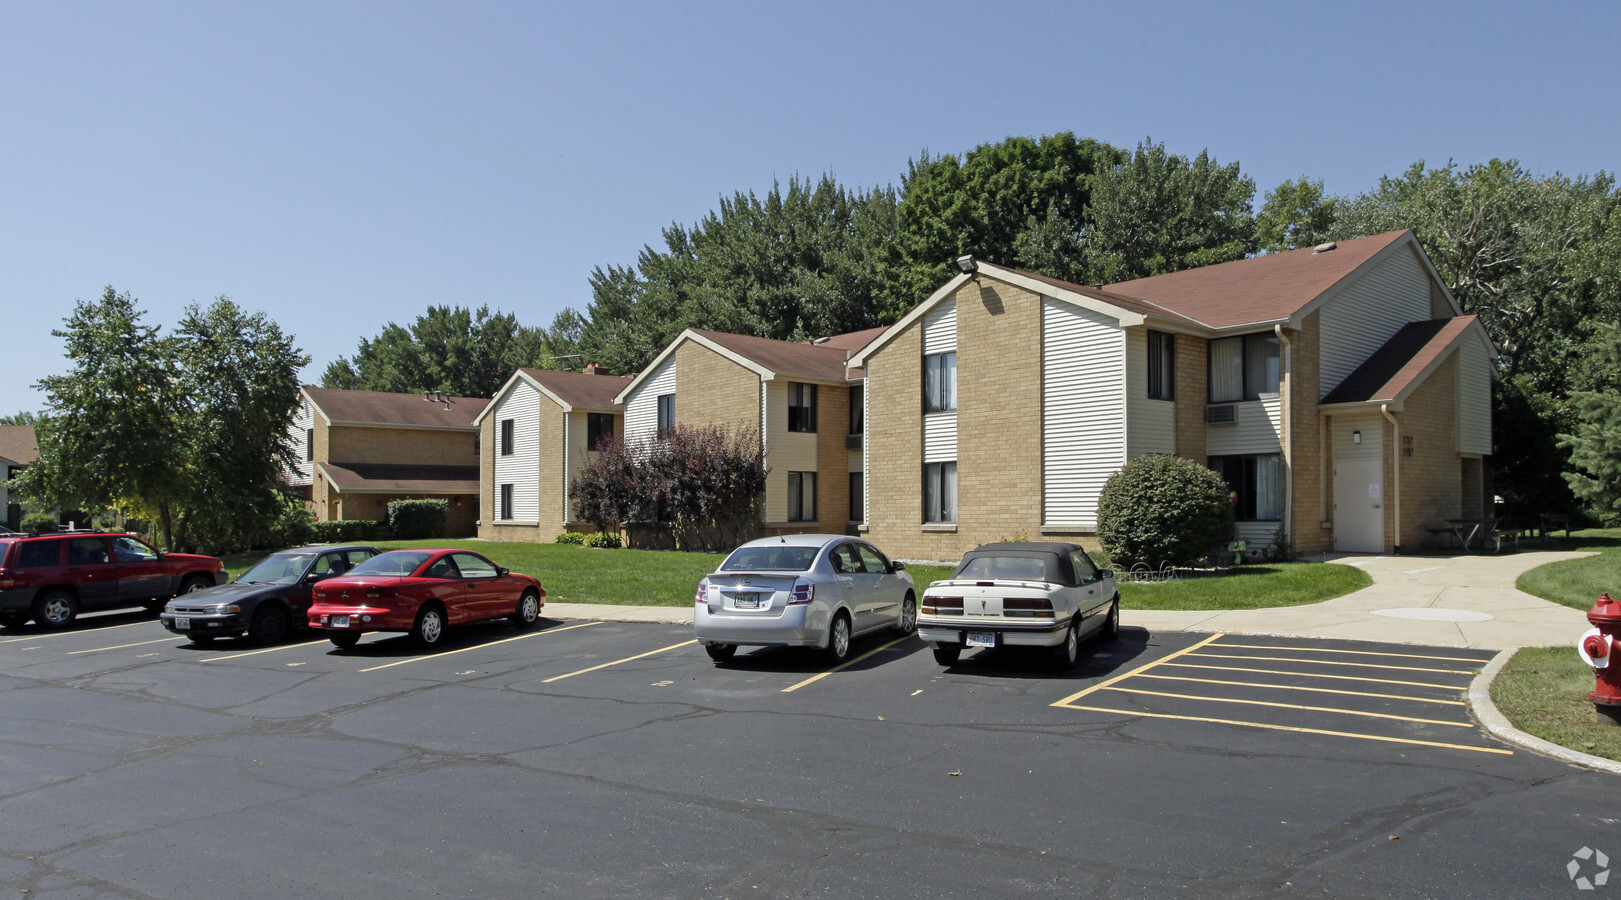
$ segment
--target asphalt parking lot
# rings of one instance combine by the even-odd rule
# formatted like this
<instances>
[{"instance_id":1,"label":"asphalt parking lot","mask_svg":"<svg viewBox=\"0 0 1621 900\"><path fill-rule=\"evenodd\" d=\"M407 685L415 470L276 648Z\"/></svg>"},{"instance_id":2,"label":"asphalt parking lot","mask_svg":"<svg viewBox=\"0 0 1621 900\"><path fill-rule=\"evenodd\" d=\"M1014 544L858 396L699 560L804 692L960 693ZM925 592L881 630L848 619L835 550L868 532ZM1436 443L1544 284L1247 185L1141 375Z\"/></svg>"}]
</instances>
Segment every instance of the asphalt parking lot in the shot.
<instances>
[{"instance_id":1,"label":"asphalt parking lot","mask_svg":"<svg viewBox=\"0 0 1621 900\"><path fill-rule=\"evenodd\" d=\"M1566 866L1581 846L1620 854L1621 791L1612 779L1498 745L1470 721L1462 691L1489 654L1464 650L1125 630L1116 643L1087 646L1081 666L1060 674L1029 653L978 653L944 670L917 639L869 635L837 671L808 651L755 650L717 667L682 627L544 620L533 632L496 624L453 631L444 648L422 655L405 638L372 636L347 653L313 636L268 649L226 641L195 648L141 615L90 616L68 633L0 629L0 884L45 897L507 896L1002 896L1546 896L1575 888Z\"/></svg>"}]
</instances>

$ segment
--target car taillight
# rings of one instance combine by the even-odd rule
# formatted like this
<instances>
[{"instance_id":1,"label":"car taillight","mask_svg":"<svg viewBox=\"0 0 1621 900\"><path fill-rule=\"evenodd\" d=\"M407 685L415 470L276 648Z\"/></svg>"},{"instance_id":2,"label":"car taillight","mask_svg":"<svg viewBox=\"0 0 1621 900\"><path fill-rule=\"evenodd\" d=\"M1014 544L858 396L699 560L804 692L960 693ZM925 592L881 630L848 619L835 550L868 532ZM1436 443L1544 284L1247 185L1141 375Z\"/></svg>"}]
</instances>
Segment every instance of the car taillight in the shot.
<instances>
[{"instance_id":1,"label":"car taillight","mask_svg":"<svg viewBox=\"0 0 1621 900\"><path fill-rule=\"evenodd\" d=\"M815 589L815 583L803 578L796 578L791 591L791 598L787 605L799 605L811 603L814 599Z\"/></svg>"},{"instance_id":2,"label":"car taillight","mask_svg":"<svg viewBox=\"0 0 1621 900\"><path fill-rule=\"evenodd\" d=\"M707 595L709 584L706 576L699 583L695 597L695 605L703 605L707 604Z\"/></svg>"},{"instance_id":3,"label":"car taillight","mask_svg":"<svg viewBox=\"0 0 1621 900\"><path fill-rule=\"evenodd\" d=\"M314 599L319 600L326 600L327 595L324 589L317 588L312 593Z\"/></svg>"},{"instance_id":4,"label":"car taillight","mask_svg":"<svg viewBox=\"0 0 1621 900\"><path fill-rule=\"evenodd\" d=\"M389 587L371 587L364 592L367 599L383 599L392 598L397 596L397 591Z\"/></svg>"},{"instance_id":5,"label":"car taillight","mask_svg":"<svg viewBox=\"0 0 1621 900\"><path fill-rule=\"evenodd\" d=\"M1044 598L1005 598L1002 605L1004 616L1013 617L1041 617L1050 618L1055 617L1051 601Z\"/></svg>"},{"instance_id":6,"label":"car taillight","mask_svg":"<svg viewBox=\"0 0 1621 900\"><path fill-rule=\"evenodd\" d=\"M952 615L962 615L963 601L961 597L933 597L925 595L922 602L921 613Z\"/></svg>"},{"instance_id":7,"label":"car taillight","mask_svg":"<svg viewBox=\"0 0 1621 900\"><path fill-rule=\"evenodd\" d=\"M16 579L8 573L0 573L0 589L11 589L16 587Z\"/></svg>"}]
</instances>

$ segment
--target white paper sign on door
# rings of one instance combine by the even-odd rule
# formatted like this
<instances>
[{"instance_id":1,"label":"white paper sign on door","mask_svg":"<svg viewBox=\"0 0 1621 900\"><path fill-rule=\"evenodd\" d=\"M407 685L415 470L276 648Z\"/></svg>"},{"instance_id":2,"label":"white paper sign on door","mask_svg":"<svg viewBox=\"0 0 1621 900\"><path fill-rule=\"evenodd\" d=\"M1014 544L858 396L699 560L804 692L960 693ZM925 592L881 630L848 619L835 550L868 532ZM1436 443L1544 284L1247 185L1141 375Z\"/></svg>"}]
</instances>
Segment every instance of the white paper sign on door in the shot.
<instances>
[{"instance_id":1,"label":"white paper sign on door","mask_svg":"<svg viewBox=\"0 0 1621 900\"><path fill-rule=\"evenodd\" d=\"M1380 499L1381 493L1381 485L1377 483L1373 483L1368 485L1368 495L1369 499Z\"/></svg>"}]
</instances>

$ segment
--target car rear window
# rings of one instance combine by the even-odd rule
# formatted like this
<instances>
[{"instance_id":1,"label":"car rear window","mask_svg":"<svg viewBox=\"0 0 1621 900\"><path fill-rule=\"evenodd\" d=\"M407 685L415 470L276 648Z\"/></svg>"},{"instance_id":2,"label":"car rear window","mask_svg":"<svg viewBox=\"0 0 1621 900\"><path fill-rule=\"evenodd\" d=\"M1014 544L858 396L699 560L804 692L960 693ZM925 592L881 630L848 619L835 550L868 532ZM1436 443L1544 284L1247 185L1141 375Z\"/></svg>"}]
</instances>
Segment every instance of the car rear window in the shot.
<instances>
[{"instance_id":1,"label":"car rear window","mask_svg":"<svg viewBox=\"0 0 1621 900\"><path fill-rule=\"evenodd\" d=\"M62 544L61 540L23 541L17 552L17 558L14 565L23 568L31 568L55 566L59 564Z\"/></svg>"},{"instance_id":2,"label":"car rear window","mask_svg":"<svg viewBox=\"0 0 1621 900\"><path fill-rule=\"evenodd\" d=\"M957 578L971 578L1046 581L1047 565L1042 559L1029 557L982 556L967 559L956 574Z\"/></svg>"},{"instance_id":3,"label":"car rear window","mask_svg":"<svg viewBox=\"0 0 1621 900\"><path fill-rule=\"evenodd\" d=\"M721 569L725 571L747 571L756 570L779 571L804 571L810 568L820 548L814 547L776 545L737 548L724 562Z\"/></svg>"}]
</instances>

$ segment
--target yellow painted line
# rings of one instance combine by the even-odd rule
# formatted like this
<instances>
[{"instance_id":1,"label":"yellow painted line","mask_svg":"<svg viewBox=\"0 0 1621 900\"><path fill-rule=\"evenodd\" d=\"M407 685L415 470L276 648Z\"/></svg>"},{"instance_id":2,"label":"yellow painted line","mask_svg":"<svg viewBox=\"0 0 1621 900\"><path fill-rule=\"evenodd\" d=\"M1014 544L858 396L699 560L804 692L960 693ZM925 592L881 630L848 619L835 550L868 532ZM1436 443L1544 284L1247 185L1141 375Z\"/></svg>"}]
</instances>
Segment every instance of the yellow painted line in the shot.
<instances>
[{"instance_id":1,"label":"yellow painted line","mask_svg":"<svg viewBox=\"0 0 1621 900\"><path fill-rule=\"evenodd\" d=\"M362 674L414 662L435 660L465 652L484 649L502 644L599 624L601 622L588 622L580 624L538 631L474 646L422 656L408 658L394 662L359 670Z\"/></svg>"},{"instance_id":2,"label":"yellow painted line","mask_svg":"<svg viewBox=\"0 0 1621 900\"><path fill-rule=\"evenodd\" d=\"M198 661L204 663L232 660L285 650L317 645L321 642L310 640L296 643L283 645L269 648L223 656L205 658Z\"/></svg>"},{"instance_id":3,"label":"yellow painted line","mask_svg":"<svg viewBox=\"0 0 1621 900\"><path fill-rule=\"evenodd\" d=\"M607 668L624 663L651 656L699 643L694 639L633 656L545 679L541 683L549 683Z\"/></svg>"},{"instance_id":4,"label":"yellow painted line","mask_svg":"<svg viewBox=\"0 0 1621 900\"><path fill-rule=\"evenodd\" d=\"M1070 709L1125 715L1251 727L1263 729L1358 739L1401 744L1470 751L1501 755L1514 755L1512 750L1386 736L1352 732L1347 732L1237 720L1112 709L1086 706L1065 706Z\"/></svg>"},{"instance_id":5,"label":"yellow painted line","mask_svg":"<svg viewBox=\"0 0 1621 900\"><path fill-rule=\"evenodd\" d=\"M1222 643L1215 646L1222 648L1269 650L1292 650L1305 652L1346 654L1446 661L1484 665L1485 661L1457 657L1385 652L1306 647L1297 647L1273 645L1255 645Z\"/></svg>"},{"instance_id":6,"label":"yellow painted line","mask_svg":"<svg viewBox=\"0 0 1621 900\"><path fill-rule=\"evenodd\" d=\"M1472 723L1403 716L1393 714L1328 707L1293 704L1257 700L1230 698L1217 698L1201 695L1192 695L1124 687L1110 687L1112 691L1180 699L1196 700L1206 702L1261 706L1265 707L1368 717L1418 723L1470 728Z\"/></svg>"},{"instance_id":7,"label":"yellow painted line","mask_svg":"<svg viewBox=\"0 0 1621 900\"><path fill-rule=\"evenodd\" d=\"M781 692L792 692L864 660L878 653L910 638L909 634L881 646L869 652L802 681L782 690Z\"/></svg>"},{"instance_id":8,"label":"yellow painted line","mask_svg":"<svg viewBox=\"0 0 1621 900\"><path fill-rule=\"evenodd\" d=\"M73 651L69 651L67 655L75 655L99 652L132 647L144 646L152 644L172 642L180 639L174 635L160 639L112 646L92 649Z\"/></svg>"},{"instance_id":9,"label":"yellow painted line","mask_svg":"<svg viewBox=\"0 0 1621 900\"><path fill-rule=\"evenodd\" d=\"M1167 663L1181 656L1190 654L1224 636L1221 632L1188 647L1125 673L1073 694L1050 705L1065 706L1086 695L1113 685L1130 677Z\"/></svg>"},{"instance_id":10,"label":"yellow painted line","mask_svg":"<svg viewBox=\"0 0 1621 900\"><path fill-rule=\"evenodd\" d=\"M1141 678L1260 688L1376 698L1458 706L1466 706L1465 701L1392 694L1289 685L1234 681L1186 676L1143 674Z\"/></svg>"},{"instance_id":11,"label":"yellow painted line","mask_svg":"<svg viewBox=\"0 0 1621 900\"><path fill-rule=\"evenodd\" d=\"M1311 659L1285 656L1257 656L1202 653L1192 655L1209 658L1262 661L1277 661L1300 662L1321 665L1447 674L1474 675L1479 669L1462 670L1458 669L1443 669L1401 666Z\"/></svg>"},{"instance_id":12,"label":"yellow painted line","mask_svg":"<svg viewBox=\"0 0 1621 900\"><path fill-rule=\"evenodd\" d=\"M1353 676L1241 667L1213 666L1185 663L1172 663L1172 667L1229 672L1244 672L1260 674L1270 674L1294 677L1323 679L1439 689L1451 691L1463 690L1464 686Z\"/></svg>"},{"instance_id":13,"label":"yellow painted line","mask_svg":"<svg viewBox=\"0 0 1621 900\"><path fill-rule=\"evenodd\" d=\"M44 632L34 635L0 640L0 644L6 644L16 642L34 640L50 637L59 637L72 635L97 633L130 627L143 626L148 626L153 623L149 620L120 625L74 631L52 632Z\"/></svg>"}]
</instances>

